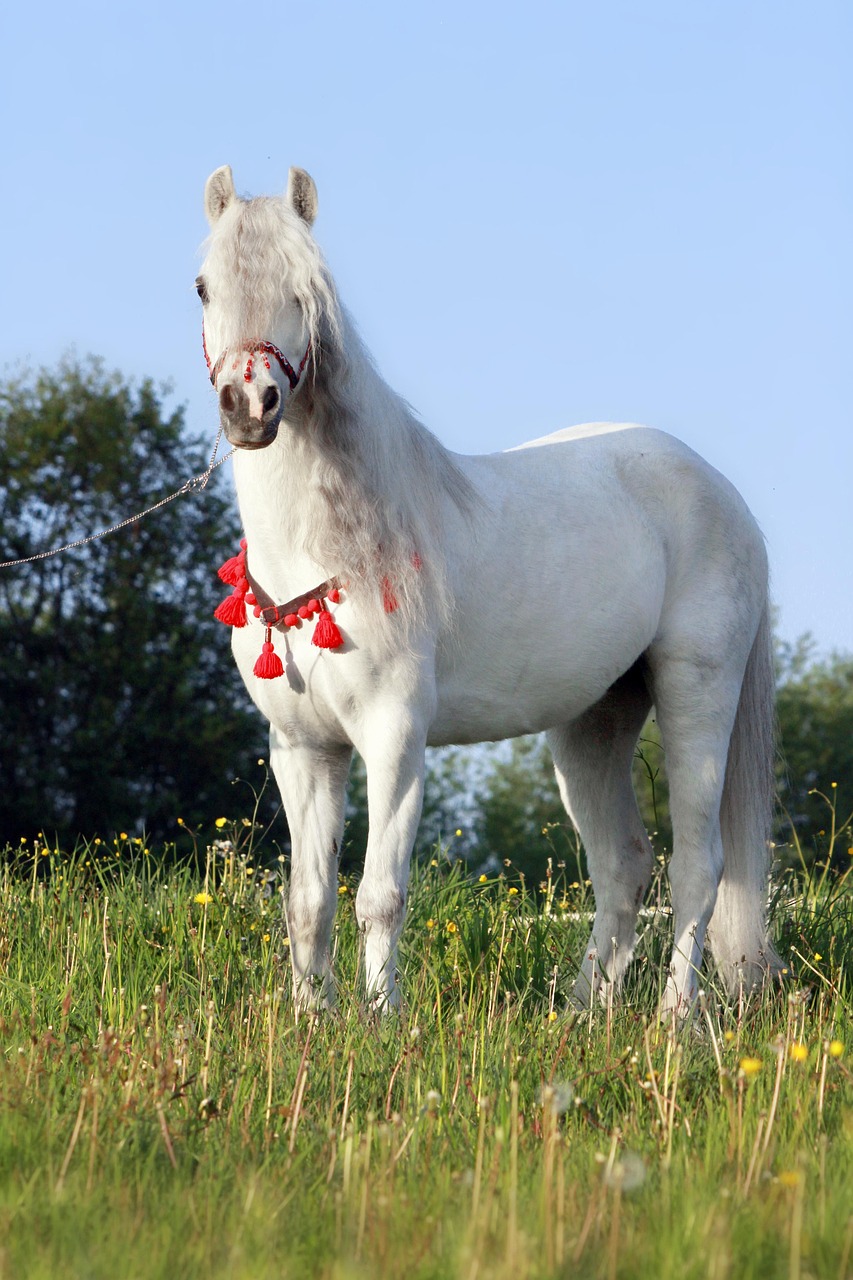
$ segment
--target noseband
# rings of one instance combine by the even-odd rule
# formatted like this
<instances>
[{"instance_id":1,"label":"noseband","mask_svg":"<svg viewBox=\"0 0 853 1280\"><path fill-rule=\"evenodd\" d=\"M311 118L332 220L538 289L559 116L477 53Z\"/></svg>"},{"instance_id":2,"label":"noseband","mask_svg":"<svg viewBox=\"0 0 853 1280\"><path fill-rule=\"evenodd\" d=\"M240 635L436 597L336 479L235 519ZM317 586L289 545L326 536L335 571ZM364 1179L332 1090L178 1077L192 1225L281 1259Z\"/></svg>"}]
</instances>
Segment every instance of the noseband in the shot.
<instances>
[{"instance_id":1,"label":"noseband","mask_svg":"<svg viewBox=\"0 0 853 1280\"><path fill-rule=\"evenodd\" d=\"M309 358L311 350L310 338L306 350L297 370L295 370L282 351L270 341L259 341L242 345L236 351L248 355L243 376L245 382L251 382L256 354L260 355L267 370L271 369L270 355L276 360L290 383L291 391L295 391ZM217 380L229 352L228 347L223 351L214 364L212 364L207 350L204 328L202 332L204 356L209 370L211 382L215 389ZM235 357L233 368L237 370L238 362Z\"/></svg>"}]
</instances>

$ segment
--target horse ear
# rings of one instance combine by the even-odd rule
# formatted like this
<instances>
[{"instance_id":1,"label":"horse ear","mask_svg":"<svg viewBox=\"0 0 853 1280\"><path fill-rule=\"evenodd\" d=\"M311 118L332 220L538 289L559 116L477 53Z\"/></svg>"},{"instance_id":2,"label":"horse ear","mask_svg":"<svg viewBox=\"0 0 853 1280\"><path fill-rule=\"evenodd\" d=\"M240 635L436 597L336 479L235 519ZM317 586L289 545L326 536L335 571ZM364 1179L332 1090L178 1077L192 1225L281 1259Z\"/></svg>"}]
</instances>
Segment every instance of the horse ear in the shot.
<instances>
[{"instance_id":1,"label":"horse ear","mask_svg":"<svg viewBox=\"0 0 853 1280\"><path fill-rule=\"evenodd\" d=\"M318 198L316 185L311 177L305 170L292 166L289 171L288 184L286 194L287 201L293 210L308 226L312 225L316 217L318 206Z\"/></svg>"},{"instance_id":2,"label":"horse ear","mask_svg":"<svg viewBox=\"0 0 853 1280\"><path fill-rule=\"evenodd\" d=\"M211 226L218 220L226 209L234 200L236 196L232 173L230 166L225 165L213 172L207 179L204 198L206 215Z\"/></svg>"}]
</instances>

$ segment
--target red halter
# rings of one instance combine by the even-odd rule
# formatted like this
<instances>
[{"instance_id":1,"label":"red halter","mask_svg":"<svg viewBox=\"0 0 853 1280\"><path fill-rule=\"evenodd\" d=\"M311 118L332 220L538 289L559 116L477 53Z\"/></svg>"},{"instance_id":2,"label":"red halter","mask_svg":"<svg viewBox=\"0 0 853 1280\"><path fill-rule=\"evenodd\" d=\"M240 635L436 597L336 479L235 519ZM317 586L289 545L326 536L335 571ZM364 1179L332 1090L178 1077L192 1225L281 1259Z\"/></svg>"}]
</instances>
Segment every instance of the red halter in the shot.
<instances>
[{"instance_id":1,"label":"red halter","mask_svg":"<svg viewBox=\"0 0 853 1280\"><path fill-rule=\"evenodd\" d=\"M281 350L274 343L264 340L243 344L238 351L249 355L243 377L246 382L251 382L255 355L260 354L268 371L271 367L269 357L273 355L290 383L291 391L295 391L309 358L311 350L310 338L306 350L297 370L295 370ZM224 350L213 365L207 350L204 326L202 330L203 349L212 384L215 388L229 349ZM234 369L238 365L235 359Z\"/></svg>"}]
</instances>

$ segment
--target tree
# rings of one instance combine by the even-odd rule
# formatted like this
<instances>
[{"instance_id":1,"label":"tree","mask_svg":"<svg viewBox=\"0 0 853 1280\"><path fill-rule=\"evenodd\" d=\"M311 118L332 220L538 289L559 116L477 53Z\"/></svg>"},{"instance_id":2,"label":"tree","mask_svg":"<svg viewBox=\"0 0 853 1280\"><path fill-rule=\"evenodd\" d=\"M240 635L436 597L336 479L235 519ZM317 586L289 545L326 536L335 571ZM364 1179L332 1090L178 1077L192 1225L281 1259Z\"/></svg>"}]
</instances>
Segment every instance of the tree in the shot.
<instances>
[{"instance_id":1,"label":"tree","mask_svg":"<svg viewBox=\"0 0 853 1280\"><path fill-rule=\"evenodd\" d=\"M836 826L843 824L853 810L853 656L836 653L820 661L814 658L814 643L810 636L803 636L793 645L781 644L776 648L779 679L777 706L782 750L778 773L780 799L784 810L779 832L782 842L797 838L807 864L825 853L832 820L830 805L836 808ZM852 840L848 837L838 841L832 855L837 868L851 864L847 850Z\"/></svg>"},{"instance_id":2,"label":"tree","mask_svg":"<svg viewBox=\"0 0 853 1280\"><path fill-rule=\"evenodd\" d=\"M265 746L264 725L250 707L230 655L228 631L211 617L220 596L214 570L234 549L240 528L217 471L201 495L182 497L115 534L51 558L0 571L0 691L4 730L0 740L0 842L12 842L44 830L65 840L123 830L161 837L174 835L177 816L197 825L224 807L231 778ZM150 380L133 387L92 359L20 376L0 386L0 559L19 559L85 537L155 503L205 467L206 446L185 434L181 409L168 413Z\"/></svg>"}]
</instances>

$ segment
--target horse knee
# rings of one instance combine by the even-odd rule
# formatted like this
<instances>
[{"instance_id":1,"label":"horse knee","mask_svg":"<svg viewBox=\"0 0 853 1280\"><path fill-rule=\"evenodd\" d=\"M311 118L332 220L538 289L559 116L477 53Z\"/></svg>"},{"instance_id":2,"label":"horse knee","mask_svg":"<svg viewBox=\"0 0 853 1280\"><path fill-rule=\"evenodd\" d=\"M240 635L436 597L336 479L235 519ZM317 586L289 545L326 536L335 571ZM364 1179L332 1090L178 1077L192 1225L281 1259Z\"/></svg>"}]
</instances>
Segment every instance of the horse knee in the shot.
<instances>
[{"instance_id":1,"label":"horse knee","mask_svg":"<svg viewBox=\"0 0 853 1280\"><path fill-rule=\"evenodd\" d=\"M292 879L288 896L288 926L291 933L300 937L306 937L326 934L330 931L336 904L336 895L325 885L308 878L304 879Z\"/></svg>"},{"instance_id":2,"label":"horse knee","mask_svg":"<svg viewBox=\"0 0 853 1280\"><path fill-rule=\"evenodd\" d=\"M364 879L360 885L356 897L356 915L359 926L365 933L377 932L392 938L396 937L401 930L405 912L406 898L404 890L392 877L380 879Z\"/></svg>"}]
</instances>

